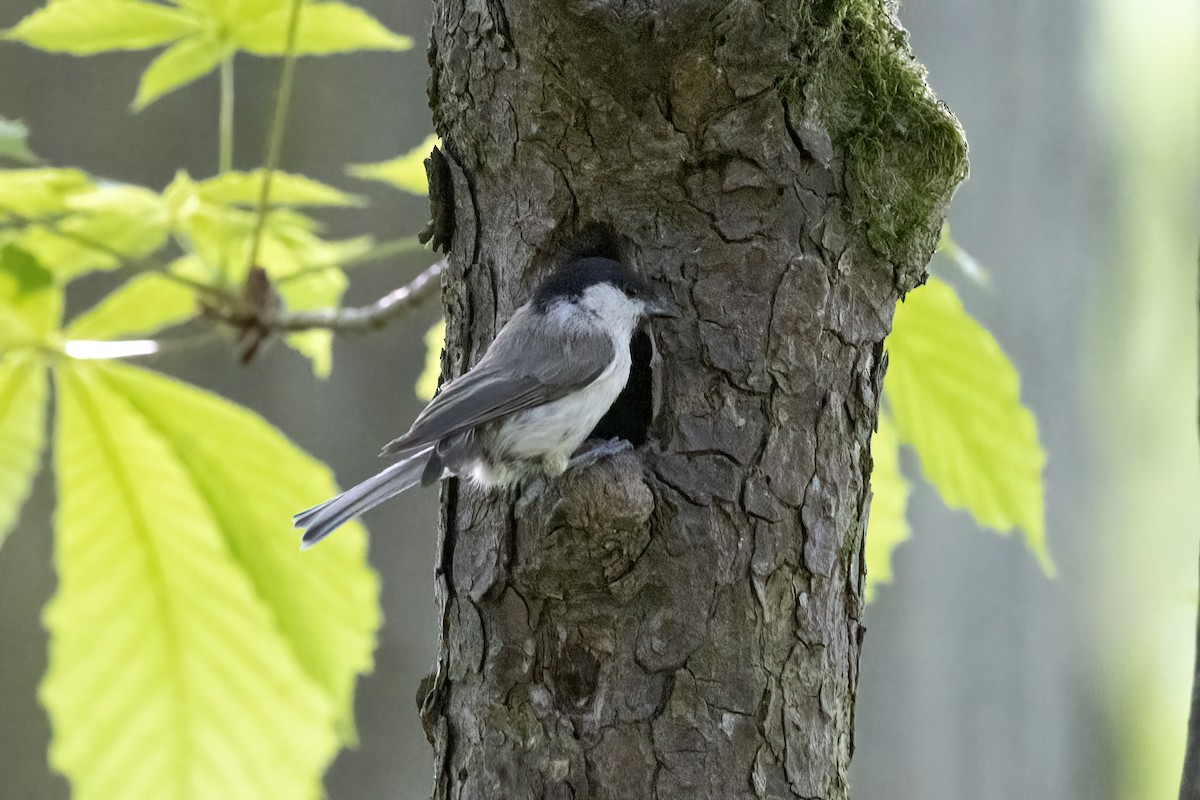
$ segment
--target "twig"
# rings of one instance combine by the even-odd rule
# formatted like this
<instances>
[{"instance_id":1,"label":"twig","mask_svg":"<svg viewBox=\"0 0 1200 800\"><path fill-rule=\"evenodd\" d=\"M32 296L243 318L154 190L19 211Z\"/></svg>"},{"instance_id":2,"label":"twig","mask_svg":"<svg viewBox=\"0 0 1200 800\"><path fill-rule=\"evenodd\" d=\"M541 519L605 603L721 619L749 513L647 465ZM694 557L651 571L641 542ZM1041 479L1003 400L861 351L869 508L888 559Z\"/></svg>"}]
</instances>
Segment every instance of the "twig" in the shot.
<instances>
[{"instance_id":1,"label":"twig","mask_svg":"<svg viewBox=\"0 0 1200 800\"><path fill-rule=\"evenodd\" d=\"M303 4L303 0L291 0L282 69L276 96L275 107L269 139L264 176L257 205L255 226L252 233L251 244L247 265L248 270L256 265L263 231L269 207L270 188L278 165L292 88L296 53L296 43Z\"/></svg>"},{"instance_id":2,"label":"twig","mask_svg":"<svg viewBox=\"0 0 1200 800\"><path fill-rule=\"evenodd\" d=\"M382 328L392 319L430 297L439 285L438 279L447 265L445 258L427 268L406 285L391 292L373 303L361 307L307 311L274 314L258 310L210 306L204 308L204 315L221 321L243 330L251 330L261 333L290 333L318 329L336 332L362 332Z\"/></svg>"}]
</instances>

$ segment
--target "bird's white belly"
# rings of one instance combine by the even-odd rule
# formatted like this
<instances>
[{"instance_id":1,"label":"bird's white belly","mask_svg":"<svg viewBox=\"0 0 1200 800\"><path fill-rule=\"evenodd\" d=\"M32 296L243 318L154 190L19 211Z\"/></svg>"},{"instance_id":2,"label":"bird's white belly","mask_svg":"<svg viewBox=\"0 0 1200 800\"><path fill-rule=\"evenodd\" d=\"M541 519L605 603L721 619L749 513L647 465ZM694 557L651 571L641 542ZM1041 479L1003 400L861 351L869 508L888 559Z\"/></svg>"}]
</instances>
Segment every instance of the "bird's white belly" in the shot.
<instances>
[{"instance_id":1,"label":"bird's white belly","mask_svg":"<svg viewBox=\"0 0 1200 800\"><path fill-rule=\"evenodd\" d=\"M609 409L627 382L630 366L628 348L621 348L617 359L595 380L585 388L545 405L516 414L501 426L499 444L501 449L518 458L546 460L548 467L556 462L565 463Z\"/></svg>"}]
</instances>

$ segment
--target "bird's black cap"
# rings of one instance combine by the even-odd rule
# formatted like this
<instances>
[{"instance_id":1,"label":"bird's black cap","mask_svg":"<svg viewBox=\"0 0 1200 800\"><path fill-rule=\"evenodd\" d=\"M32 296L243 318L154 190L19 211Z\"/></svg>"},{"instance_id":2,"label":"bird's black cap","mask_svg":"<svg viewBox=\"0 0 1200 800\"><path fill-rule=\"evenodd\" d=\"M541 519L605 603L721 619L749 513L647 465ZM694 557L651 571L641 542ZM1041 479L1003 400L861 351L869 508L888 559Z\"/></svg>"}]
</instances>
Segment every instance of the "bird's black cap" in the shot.
<instances>
[{"instance_id":1,"label":"bird's black cap","mask_svg":"<svg viewBox=\"0 0 1200 800\"><path fill-rule=\"evenodd\" d=\"M560 266L543 281L534 292L532 300L540 310L545 310L552 302L564 300L573 301L579 299L588 288L597 284L610 283L628 296L651 300L658 297L650 285L621 262L605 257L586 257L570 261Z\"/></svg>"}]
</instances>

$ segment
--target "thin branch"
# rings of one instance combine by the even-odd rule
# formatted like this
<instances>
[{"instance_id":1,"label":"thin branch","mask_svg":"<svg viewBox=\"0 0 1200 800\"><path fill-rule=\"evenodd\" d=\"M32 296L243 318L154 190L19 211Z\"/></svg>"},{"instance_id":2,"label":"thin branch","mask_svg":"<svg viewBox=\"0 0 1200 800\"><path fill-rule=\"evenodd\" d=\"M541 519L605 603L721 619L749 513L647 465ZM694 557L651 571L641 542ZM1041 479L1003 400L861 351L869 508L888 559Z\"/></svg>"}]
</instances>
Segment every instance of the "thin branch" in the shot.
<instances>
[{"instance_id":1,"label":"thin branch","mask_svg":"<svg viewBox=\"0 0 1200 800\"><path fill-rule=\"evenodd\" d=\"M233 162L234 128L233 121L234 117L235 89L233 59L232 52L222 60L220 66L219 146L219 173L223 174L231 170Z\"/></svg>"},{"instance_id":2,"label":"thin branch","mask_svg":"<svg viewBox=\"0 0 1200 800\"><path fill-rule=\"evenodd\" d=\"M303 4L303 0L291 0L283 64L277 92L265 166L265 173L257 205L255 226L252 235L247 270L256 265L263 231L269 207L270 188L278 165L292 88L296 55L296 43Z\"/></svg>"},{"instance_id":3,"label":"thin branch","mask_svg":"<svg viewBox=\"0 0 1200 800\"><path fill-rule=\"evenodd\" d=\"M448 264L444 258L427 268L406 285L391 292L373 303L361 307L307 311L274 314L223 307L205 307L203 314L243 330L253 330L263 334L274 333L290 333L318 329L336 332L363 332L382 328L394 318L414 307L432 295L439 285L439 277Z\"/></svg>"}]
</instances>

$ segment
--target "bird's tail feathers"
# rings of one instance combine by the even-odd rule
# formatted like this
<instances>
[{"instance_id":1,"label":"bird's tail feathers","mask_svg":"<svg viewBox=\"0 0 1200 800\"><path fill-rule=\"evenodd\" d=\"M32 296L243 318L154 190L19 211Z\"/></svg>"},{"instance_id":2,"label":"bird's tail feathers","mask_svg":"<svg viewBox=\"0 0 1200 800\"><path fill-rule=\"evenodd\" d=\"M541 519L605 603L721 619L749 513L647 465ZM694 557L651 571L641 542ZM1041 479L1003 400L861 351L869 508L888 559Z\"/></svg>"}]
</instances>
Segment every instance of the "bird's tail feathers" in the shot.
<instances>
[{"instance_id":1,"label":"bird's tail feathers","mask_svg":"<svg viewBox=\"0 0 1200 800\"><path fill-rule=\"evenodd\" d=\"M388 499L420 483L425 467L433 448L429 446L323 503L294 515L293 520L295 527L305 529L301 545L302 549L308 549L342 525Z\"/></svg>"}]
</instances>

